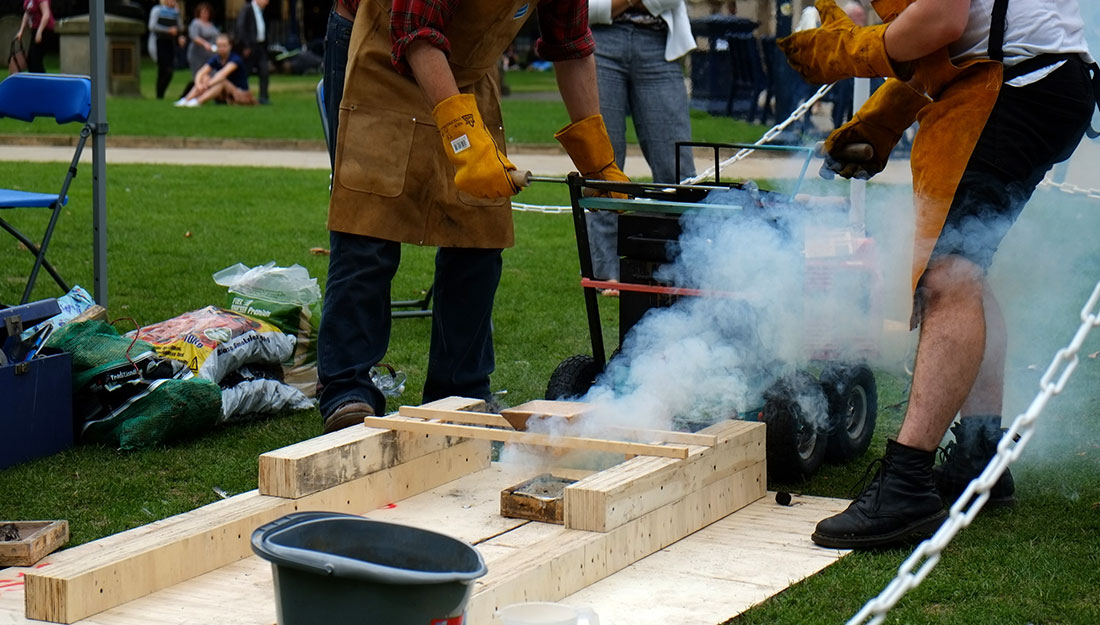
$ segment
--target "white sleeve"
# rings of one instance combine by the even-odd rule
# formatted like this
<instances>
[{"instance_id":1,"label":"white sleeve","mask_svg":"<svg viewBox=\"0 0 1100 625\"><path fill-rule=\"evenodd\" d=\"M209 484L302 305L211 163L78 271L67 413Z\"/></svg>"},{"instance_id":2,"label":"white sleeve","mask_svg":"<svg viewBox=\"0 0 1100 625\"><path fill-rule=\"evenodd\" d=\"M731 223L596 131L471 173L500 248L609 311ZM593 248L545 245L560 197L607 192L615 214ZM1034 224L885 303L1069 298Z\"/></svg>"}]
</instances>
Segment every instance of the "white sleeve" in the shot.
<instances>
[{"instance_id":1,"label":"white sleeve","mask_svg":"<svg viewBox=\"0 0 1100 625\"><path fill-rule=\"evenodd\" d=\"M642 3L649 12L655 16L659 16L666 11L673 10L679 5L683 4L683 0L642 0Z\"/></svg>"},{"instance_id":2,"label":"white sleeve","mask_svg":"<svg viewBox=\"0 0 1100 625\"><path fill-rule=\"evenodd\" d=\"M611 10L612 0L589 0L589 24L612 24Z\"/></svg>"}]
</instances>

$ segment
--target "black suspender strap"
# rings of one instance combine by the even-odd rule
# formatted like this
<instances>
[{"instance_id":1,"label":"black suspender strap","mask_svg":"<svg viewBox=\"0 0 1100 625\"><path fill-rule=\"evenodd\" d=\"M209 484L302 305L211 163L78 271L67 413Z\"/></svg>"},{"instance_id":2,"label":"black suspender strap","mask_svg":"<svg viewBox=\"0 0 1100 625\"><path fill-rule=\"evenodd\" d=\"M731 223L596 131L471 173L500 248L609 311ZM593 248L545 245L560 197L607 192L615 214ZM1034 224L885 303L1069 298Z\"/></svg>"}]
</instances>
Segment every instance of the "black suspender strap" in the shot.
<instances>
[{"instance_id":1,"label":"black suspender strap","mask_svg":"<svg viewBox=\"0 0 1100 625\"><path fill-rule=\"evenodd\" d=\"M1100 66L1094 62L1088 66L1092 77L1092 84L1094 97L1098 108L1100 108ZM1100 131L1094 128L1090 125L1086 130L1086 135L1091 139L1097 139L1100 135Z\"/></svg>"},{"instance_id":2,"label":"black suspender strap","mask_svg":"<svg viewBox=\"0 0 1100 625\"><path fill-rule=\"evenodd\" d=\"M1006 18L1007 14L1008 0L995 0L992 11L989 38L989 44L987 53L990 59L999 62L1003 61L1003 46L1006 27Z\"/></svg>"}]
</instances>

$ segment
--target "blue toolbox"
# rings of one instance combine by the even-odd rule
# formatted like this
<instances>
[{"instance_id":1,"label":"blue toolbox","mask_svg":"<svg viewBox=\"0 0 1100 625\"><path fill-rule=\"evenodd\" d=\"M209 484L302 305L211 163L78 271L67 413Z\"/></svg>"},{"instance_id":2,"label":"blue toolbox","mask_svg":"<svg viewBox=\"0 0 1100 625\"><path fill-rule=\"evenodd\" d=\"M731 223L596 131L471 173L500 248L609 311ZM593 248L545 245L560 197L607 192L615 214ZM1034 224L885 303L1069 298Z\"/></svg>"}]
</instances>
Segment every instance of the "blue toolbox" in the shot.
<instances>
[{"instance_id":1,"label":"blue toolbox","mask_svg":"<svg viewBox=\"0 0 1100 625\"><path fill-rule=\"evenodd\" d=\"M0 310L0 422L0 469L71 448L74 440L72 419L71 354L52 351L44 348L51 326L46 325L29 336L22 337L25 330L60 313L56 299L48 299Z\"/></svg>"}]
</instances>

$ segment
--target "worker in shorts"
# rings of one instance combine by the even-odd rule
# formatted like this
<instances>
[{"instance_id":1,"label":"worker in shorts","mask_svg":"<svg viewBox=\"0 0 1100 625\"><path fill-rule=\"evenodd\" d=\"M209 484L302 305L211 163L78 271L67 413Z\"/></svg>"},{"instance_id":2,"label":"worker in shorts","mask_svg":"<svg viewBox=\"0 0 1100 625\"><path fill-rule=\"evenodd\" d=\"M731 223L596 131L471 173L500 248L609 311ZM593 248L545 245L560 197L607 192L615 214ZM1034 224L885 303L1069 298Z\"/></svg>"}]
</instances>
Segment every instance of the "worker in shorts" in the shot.
<instances>
[{"instance_id":1,"label":"worker in shorts","mask_svg":"<svg viewBox=\"0 0 1100 625\"><path fill-rule=\"evenodd\" d=\"M843 176L865 178L882 171L895 144L915 119L919 124L911 155L917 233L913 250L914 327L921 326L909 403L897 440L889 440L874 478L844 512L820 522L811 538L820 545L841 548L872 548L921 538L935 531L945 518L944 501L953 502L993 456L1003 432L1001 425L1006 336L1003 318L985 276L998 245L1045 174L1055 163L1068 159L1088 128L1096 103L1097 67L1087 48L1078 0L874 0L871 4L885 24L857 27L832 0L818 1L823 26L779 41L791 64L810 83L831 83L851 76L888 78L848 123L834 131L826 142L826 168ZM1015 486L1007 470L992 488L990 504L1012 504ZM934 468L935 452L956 416L961 416L942 466Z\"/></svg>"}]
</instances>

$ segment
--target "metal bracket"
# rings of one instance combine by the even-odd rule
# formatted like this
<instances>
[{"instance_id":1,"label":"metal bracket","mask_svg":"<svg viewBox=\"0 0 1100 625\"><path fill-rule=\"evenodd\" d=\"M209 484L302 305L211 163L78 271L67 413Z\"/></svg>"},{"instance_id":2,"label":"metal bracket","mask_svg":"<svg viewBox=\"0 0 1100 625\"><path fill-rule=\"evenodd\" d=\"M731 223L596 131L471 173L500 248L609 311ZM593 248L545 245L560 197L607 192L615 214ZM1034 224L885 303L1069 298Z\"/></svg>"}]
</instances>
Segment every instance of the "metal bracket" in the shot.
<instances>
[{"instance_id":1,"label":"metal bracket","mask_svg":"<svg viewBox=\"0 0 1100 625\"><path fill-rule=\"evenodd\" d=\"M17 376L25 375L29 373L30 367L30 362L21 362L14 365L14 374Z\"/></svg>"},{"instance_id":2,"label":"metal bracket","mask_svg":"<svg viewBox=\"0 0 1100 625\"><path fill-rule=\"evenodd\" d=\"M23 324L20 315L12 315L4 319L4 325L8 336L16 337L23 333Z\"/></svg>"}]
</instances>

